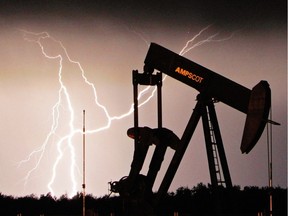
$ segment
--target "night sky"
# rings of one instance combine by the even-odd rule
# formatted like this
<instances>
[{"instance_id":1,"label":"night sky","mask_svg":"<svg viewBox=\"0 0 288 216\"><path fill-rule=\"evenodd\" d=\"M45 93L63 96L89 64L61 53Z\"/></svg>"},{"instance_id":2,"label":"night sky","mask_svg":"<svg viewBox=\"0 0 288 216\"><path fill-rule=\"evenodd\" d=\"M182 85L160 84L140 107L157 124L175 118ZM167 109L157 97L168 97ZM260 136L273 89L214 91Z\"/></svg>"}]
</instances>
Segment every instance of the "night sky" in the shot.
<instances>
[{"instance_id":1,"label":"night sky","mask_svg":"<svg viewBox=\"0 0 288 216\"><path fill-rule=\"evenodd\" d=\"M1 101L0 158L0 193L19 196L30 194L46 194L50 191L55 197L66 193L71 196L82 189L82 111L86 110L86 192L98 196L108 194L108 182L118 180L123 176L128 175L133 155L133 140L126 135L127 129L133 126L132 101L132 70L143 71L144 61L150 43L155 42L177 53L181 51L187 42L198 34L190 47L213 36L212 40L190 50L185 57L250 89L254 87L261 79L269 82L272 93L272 119L282 125L273 127L273 186L287 187L287 7L286 1L262 1L258 0L231 1L134 1L0 1L0 97ZM244 114L220 102L215 105L233 184L242 186L268 186L267 149L267 137L266 130L253 150L248 154L241 154L240 146L245 120ZM163 82L163 126L173 131L180 138L196 103L197 90L169 77ZM170 188L171 192L182 186L192 187L201 182L208 184L210 180L202 126L200 122ZM157 127L156 97L140 108L140 126ZM169 149L154 189L155 191L171 159L174 150ZM144 102L152 93L152 87L139 100ZM142 173L145 174L150 161L149 156ZM93 92L93 85L97 93Z\"/></svg>"}]
</instances>

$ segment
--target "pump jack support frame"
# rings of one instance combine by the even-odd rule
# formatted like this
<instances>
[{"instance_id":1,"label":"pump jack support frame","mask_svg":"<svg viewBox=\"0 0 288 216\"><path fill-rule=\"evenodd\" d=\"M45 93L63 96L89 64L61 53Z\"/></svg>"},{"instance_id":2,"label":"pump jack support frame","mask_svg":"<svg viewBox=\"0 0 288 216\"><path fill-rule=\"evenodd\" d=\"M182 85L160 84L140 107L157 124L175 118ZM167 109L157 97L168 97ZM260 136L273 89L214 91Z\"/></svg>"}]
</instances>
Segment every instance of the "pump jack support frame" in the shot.
<instances>
[{"instance_id":1,"label":"pump jack support frame","mask_svg":"<svg viewBox=\"0 0 288 216\"><path fill-rule=\"evenodd\" d=\"M159 202L167 192L170 186L186 150L189 144L201 116L202 117L203 127L205 138L206 148L209 168L212 187L216 187L222 185L227 187L225 188L232 188L232 183L227 161L223 144L219 127L214 106L214 101L210 98L211 99L202 98L200 93L197 98L197 103L191 116L189 121L183 134L180 142L176 150L168 168L161 184L157 193L155 203L159 204ZM221 173L220 166L221 165L216 162L215 153L220 157L220 159L224 180L218 178ZM213 125L215 137L215 143L211 139L211 126L209 126L209 122ZM212 145L216 145L216 149L213 149ZM210 114L210 120L207 118Z\"/></svg>"}]
</instances>

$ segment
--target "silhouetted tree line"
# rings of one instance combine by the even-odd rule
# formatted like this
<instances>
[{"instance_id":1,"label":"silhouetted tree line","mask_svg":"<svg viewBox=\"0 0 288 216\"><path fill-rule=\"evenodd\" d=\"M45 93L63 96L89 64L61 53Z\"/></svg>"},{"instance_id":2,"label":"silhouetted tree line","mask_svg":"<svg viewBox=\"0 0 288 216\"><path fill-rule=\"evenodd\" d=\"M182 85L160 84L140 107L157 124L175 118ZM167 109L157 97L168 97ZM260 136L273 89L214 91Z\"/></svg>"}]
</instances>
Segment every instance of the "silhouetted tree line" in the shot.
<instances>
[{"instance_id":1,"label":"silhouetted tree line","mask_svg":"<svg viewBox=\"0 0 288 216\"><path fill-rule=\"evenodd\" d=\"M176 192L168 193L157 209L157 215L164 216L173 216L177 212L179 216L223 215L246 216L269 215L269 196L272 192L273 202L273 216L287 216L287 188L285 189L278 187L271 189L267 187L260 188L256 187L245 187L242 191L239 186L228 189L220 187L215 189L201 183L190 189L187 187L179 187ZM62 216L75 216L82 215L83 198L81 192L69 199L67 195L63 195L59 198L54 197L49 193L39 197L32 195L21 197L6 196L0 193L0 215L11 216ZM86 216L118 216L123 215L123 202L119 196L112 196L94 197L88 194L85 198L86 204Z\"/></svg>"},{"instance_id":2,"label":"silhouetted tree line","mask_svg":"<svg viewBox=\"0 0 288 216\"><path fill-rule=\"evenodd\" d=\"M161 215L172 215L168 212L178 212L180 216L190 216L194 215L198 216L219 215L248 216L254 216L261 215L269 216L269 206L270 194L272 194L273 200L273 216L287 216L287 189L283 189L279 187L271 189L267 187L260 188L252 186L253 187L245 187L242 191L239 186L235 186L230 189L222 188L224 187L212 188L201 183L191 189L187 187L182 187L178 188L175 194L173 193L167 195L160 208Z\"/></svg>"}]
</instances>

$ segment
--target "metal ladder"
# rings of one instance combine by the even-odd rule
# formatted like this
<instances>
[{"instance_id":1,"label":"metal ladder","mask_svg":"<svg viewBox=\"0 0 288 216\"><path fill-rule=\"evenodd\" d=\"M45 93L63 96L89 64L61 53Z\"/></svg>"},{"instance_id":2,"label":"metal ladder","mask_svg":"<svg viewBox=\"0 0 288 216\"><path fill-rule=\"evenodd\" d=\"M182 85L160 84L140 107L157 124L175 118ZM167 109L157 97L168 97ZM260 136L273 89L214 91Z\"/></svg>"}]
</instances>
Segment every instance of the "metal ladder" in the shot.
<instances>
[{"instance_id":1,"label":"metal ladder","mask_svg":"<svg viewBox=\"0 0 288 216\"><path fill-rule=\"evenodd\" d=\"M207 114L209 126L212 149L214 161L215 170L217 178L217 184L223 186L224 186L225 182L222 177L221 167L219 161L218 153L217 142L216 142L214 130L213 125L210 119L209 111L207 108Z\"/></svg>"}]
</instances>

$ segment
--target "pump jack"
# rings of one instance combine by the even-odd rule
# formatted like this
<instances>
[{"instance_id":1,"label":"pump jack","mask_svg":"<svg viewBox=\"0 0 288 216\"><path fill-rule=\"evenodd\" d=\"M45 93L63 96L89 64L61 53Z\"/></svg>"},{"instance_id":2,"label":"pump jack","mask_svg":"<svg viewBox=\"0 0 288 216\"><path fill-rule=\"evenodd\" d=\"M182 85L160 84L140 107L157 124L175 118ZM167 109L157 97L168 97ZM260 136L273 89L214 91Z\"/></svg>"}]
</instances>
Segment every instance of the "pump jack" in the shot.
<instances>
[{"instance_id":1,"label":"pump jack","mask_svg":"<svg viewBox=\"0 0 288 216\"><path fill-rule=\"evenodd\" d=\"M129 175L117 181L110 183L112 192L119 193L122 198L131 202L145 202L152 206L157 206L168 190L176 173L184 154L201 117L202 119L208 162L212 188L221 185L228 188L232 187L232 183L216 114L214 106L214 102L222 102L243 113L247 114L240 150L244 153L249 153L256 144L260 137L264 129L267 122L271 122L268 118L271 102L271 94L268 81L261 81L251 90L216 73L181 56L155 43L151 44L145 59L144 72L140 73L136 70L132 71L133 79L134 109L134 127L128 130L128 136L134 139L134 154ZM170 130L162 127L162 100L161 96L162 78L162 72L198 90L197 103L181 138L180 139ZM139 127L138 116L138 85L144 85L157 86L158 120L158 128L152 129L148 127ZM173 157L156 194L152 197L152 190L157 174L160 169L166 150L168 146L175 150ZM153 144L156 145L149 167L147 176L140 174L149 146ZM160 71L154 74L154 70Z\"/></svg>"}]
</instances>

